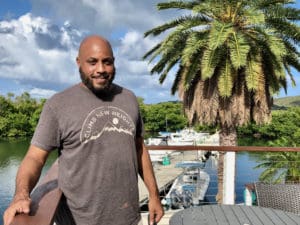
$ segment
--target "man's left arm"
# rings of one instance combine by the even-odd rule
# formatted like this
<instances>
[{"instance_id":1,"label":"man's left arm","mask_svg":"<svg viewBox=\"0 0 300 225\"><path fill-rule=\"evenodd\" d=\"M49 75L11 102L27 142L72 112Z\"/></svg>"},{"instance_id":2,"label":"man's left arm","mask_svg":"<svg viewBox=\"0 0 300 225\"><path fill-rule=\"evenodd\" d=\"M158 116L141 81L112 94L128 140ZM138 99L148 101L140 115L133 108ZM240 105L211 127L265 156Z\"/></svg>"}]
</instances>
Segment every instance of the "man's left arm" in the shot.
<instances>
[{"instance_id":1,"label":"man's left arm","mask_svg":"<svg viewBox=\"0 0 300 225\"><path fill-rule=\"evenodd\" d=\"M161 204L160 199L159 193L152 165L148 151L146 148L142 137L138 137L136 140L136 146L138 154L139 173L145 184L149 192L149 206L150 224L154 224L154 220L157 224L158 223L164 214L164 212Z\"/></svg>"}]
</instances>

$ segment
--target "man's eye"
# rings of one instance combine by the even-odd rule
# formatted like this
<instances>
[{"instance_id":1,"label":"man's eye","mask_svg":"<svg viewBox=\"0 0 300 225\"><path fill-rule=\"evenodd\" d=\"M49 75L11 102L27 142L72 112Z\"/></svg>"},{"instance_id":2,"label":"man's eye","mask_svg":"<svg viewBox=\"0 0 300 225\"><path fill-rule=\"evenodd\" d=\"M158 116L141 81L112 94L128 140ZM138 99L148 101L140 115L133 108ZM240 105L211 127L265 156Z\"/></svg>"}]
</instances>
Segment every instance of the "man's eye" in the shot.
<instances>
[{"instance_id":1,"label":"man's eye","mask_svg":"<svg viewBox=\"0 0 300 225\"><path fill-rule=\"evenodd\" d=\"M112 65L113 64L113 60L106 60L105 59L104 64L108 65Z\"/></svg>"}]
</instances>

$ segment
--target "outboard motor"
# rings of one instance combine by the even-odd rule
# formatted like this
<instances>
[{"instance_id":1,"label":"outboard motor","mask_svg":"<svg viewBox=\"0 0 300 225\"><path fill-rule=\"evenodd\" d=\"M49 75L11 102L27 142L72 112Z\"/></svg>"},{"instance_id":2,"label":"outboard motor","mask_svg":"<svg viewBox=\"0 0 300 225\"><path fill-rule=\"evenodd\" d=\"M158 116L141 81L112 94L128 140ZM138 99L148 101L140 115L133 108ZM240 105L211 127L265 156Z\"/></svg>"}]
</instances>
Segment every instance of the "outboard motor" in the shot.
<instances>
[{"instance_id":1,"label":"outboard motor","mask_svg":"<svg viewBox=\"0 0 300 225\"><path fill-rule=\"evenodd\" d=\"M190 191L188 190L184 190L182 194L182 199L183 207L185 208L189 208L191 206L192 202L192 195Z\"/></svg>"},{"instance_id":2,"label":"outboard motor","mask_svg":"<svg viewBox=\"0 0 300 225\"><path fill-rule=\"evenodd\" d=\"M171 208L174 209L179 209L181 205L182 200L179 194L176 190L173 190L170 194L171 204Z\"/></svg>"}]
</instances>

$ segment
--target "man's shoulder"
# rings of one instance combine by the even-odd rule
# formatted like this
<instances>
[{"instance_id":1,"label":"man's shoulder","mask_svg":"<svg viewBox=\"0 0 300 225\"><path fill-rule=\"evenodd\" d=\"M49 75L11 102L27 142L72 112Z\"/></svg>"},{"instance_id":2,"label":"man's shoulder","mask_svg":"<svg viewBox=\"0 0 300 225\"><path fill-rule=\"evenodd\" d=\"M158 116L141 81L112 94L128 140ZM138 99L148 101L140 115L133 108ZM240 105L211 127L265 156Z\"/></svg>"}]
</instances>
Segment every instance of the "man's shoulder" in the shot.
<instances>
[{"instance_id":1,"label":"man's shoulder","mask_svg":"<svg viewBox=\"0 0 300 225\"><path fill-rule=\"evenodd\" d=\"M114 85L115 92L118 93L119 93L131 96L135 98L136 98L136 96L133 91L129 89L114 83L113 85Z\"/></svg>"},{"instance_id":2,"label":"man's shoulder","mask_svg":"<svg viewBox=\"0 0 300 225\"><path fill-rule=\"evenodd\" d=\"M77 84L70 87L69 87L62 91L55 94L50 98L47 101L48 104L53 104L53 103L57 104L60 103L64 104L64 102L70 100L72 98L76 98L76 94L80 88L79 89L79 84Z\"/></svg>"}]
</instances>

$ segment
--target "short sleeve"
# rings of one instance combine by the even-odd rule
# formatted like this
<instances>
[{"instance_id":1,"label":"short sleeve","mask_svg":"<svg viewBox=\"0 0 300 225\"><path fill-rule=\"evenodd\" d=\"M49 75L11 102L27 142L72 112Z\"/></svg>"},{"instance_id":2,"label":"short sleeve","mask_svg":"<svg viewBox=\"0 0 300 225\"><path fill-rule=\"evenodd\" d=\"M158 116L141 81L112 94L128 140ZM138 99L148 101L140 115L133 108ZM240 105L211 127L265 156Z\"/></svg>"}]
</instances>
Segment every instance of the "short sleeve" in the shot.
<instances>
[{"instance_id":1,"label":"short sleeve","mask_svg":"<svg viewBox=\"0 0 300 225\"><path fill-rule=\"evenodd\" d=\"M144 126L141 114L140 115L140 111L139 109L138 122L137 120L136 133L136 137L143 137L144 135Z\"/></svg>"},{"instance_id":2,"label":"short sleeve","mask_svg":"<svg viewBox=\"0 0 300 225\"><path fill-rule=\"evenodd\" d=\"M33 137L31 141L31 144L40 148L47 151L51 151L60 147L60 139L59 124L55 113L51 108L48 101L47 101L44 106L37 126L34 133Z\"/></svg>"}]
</instances>

